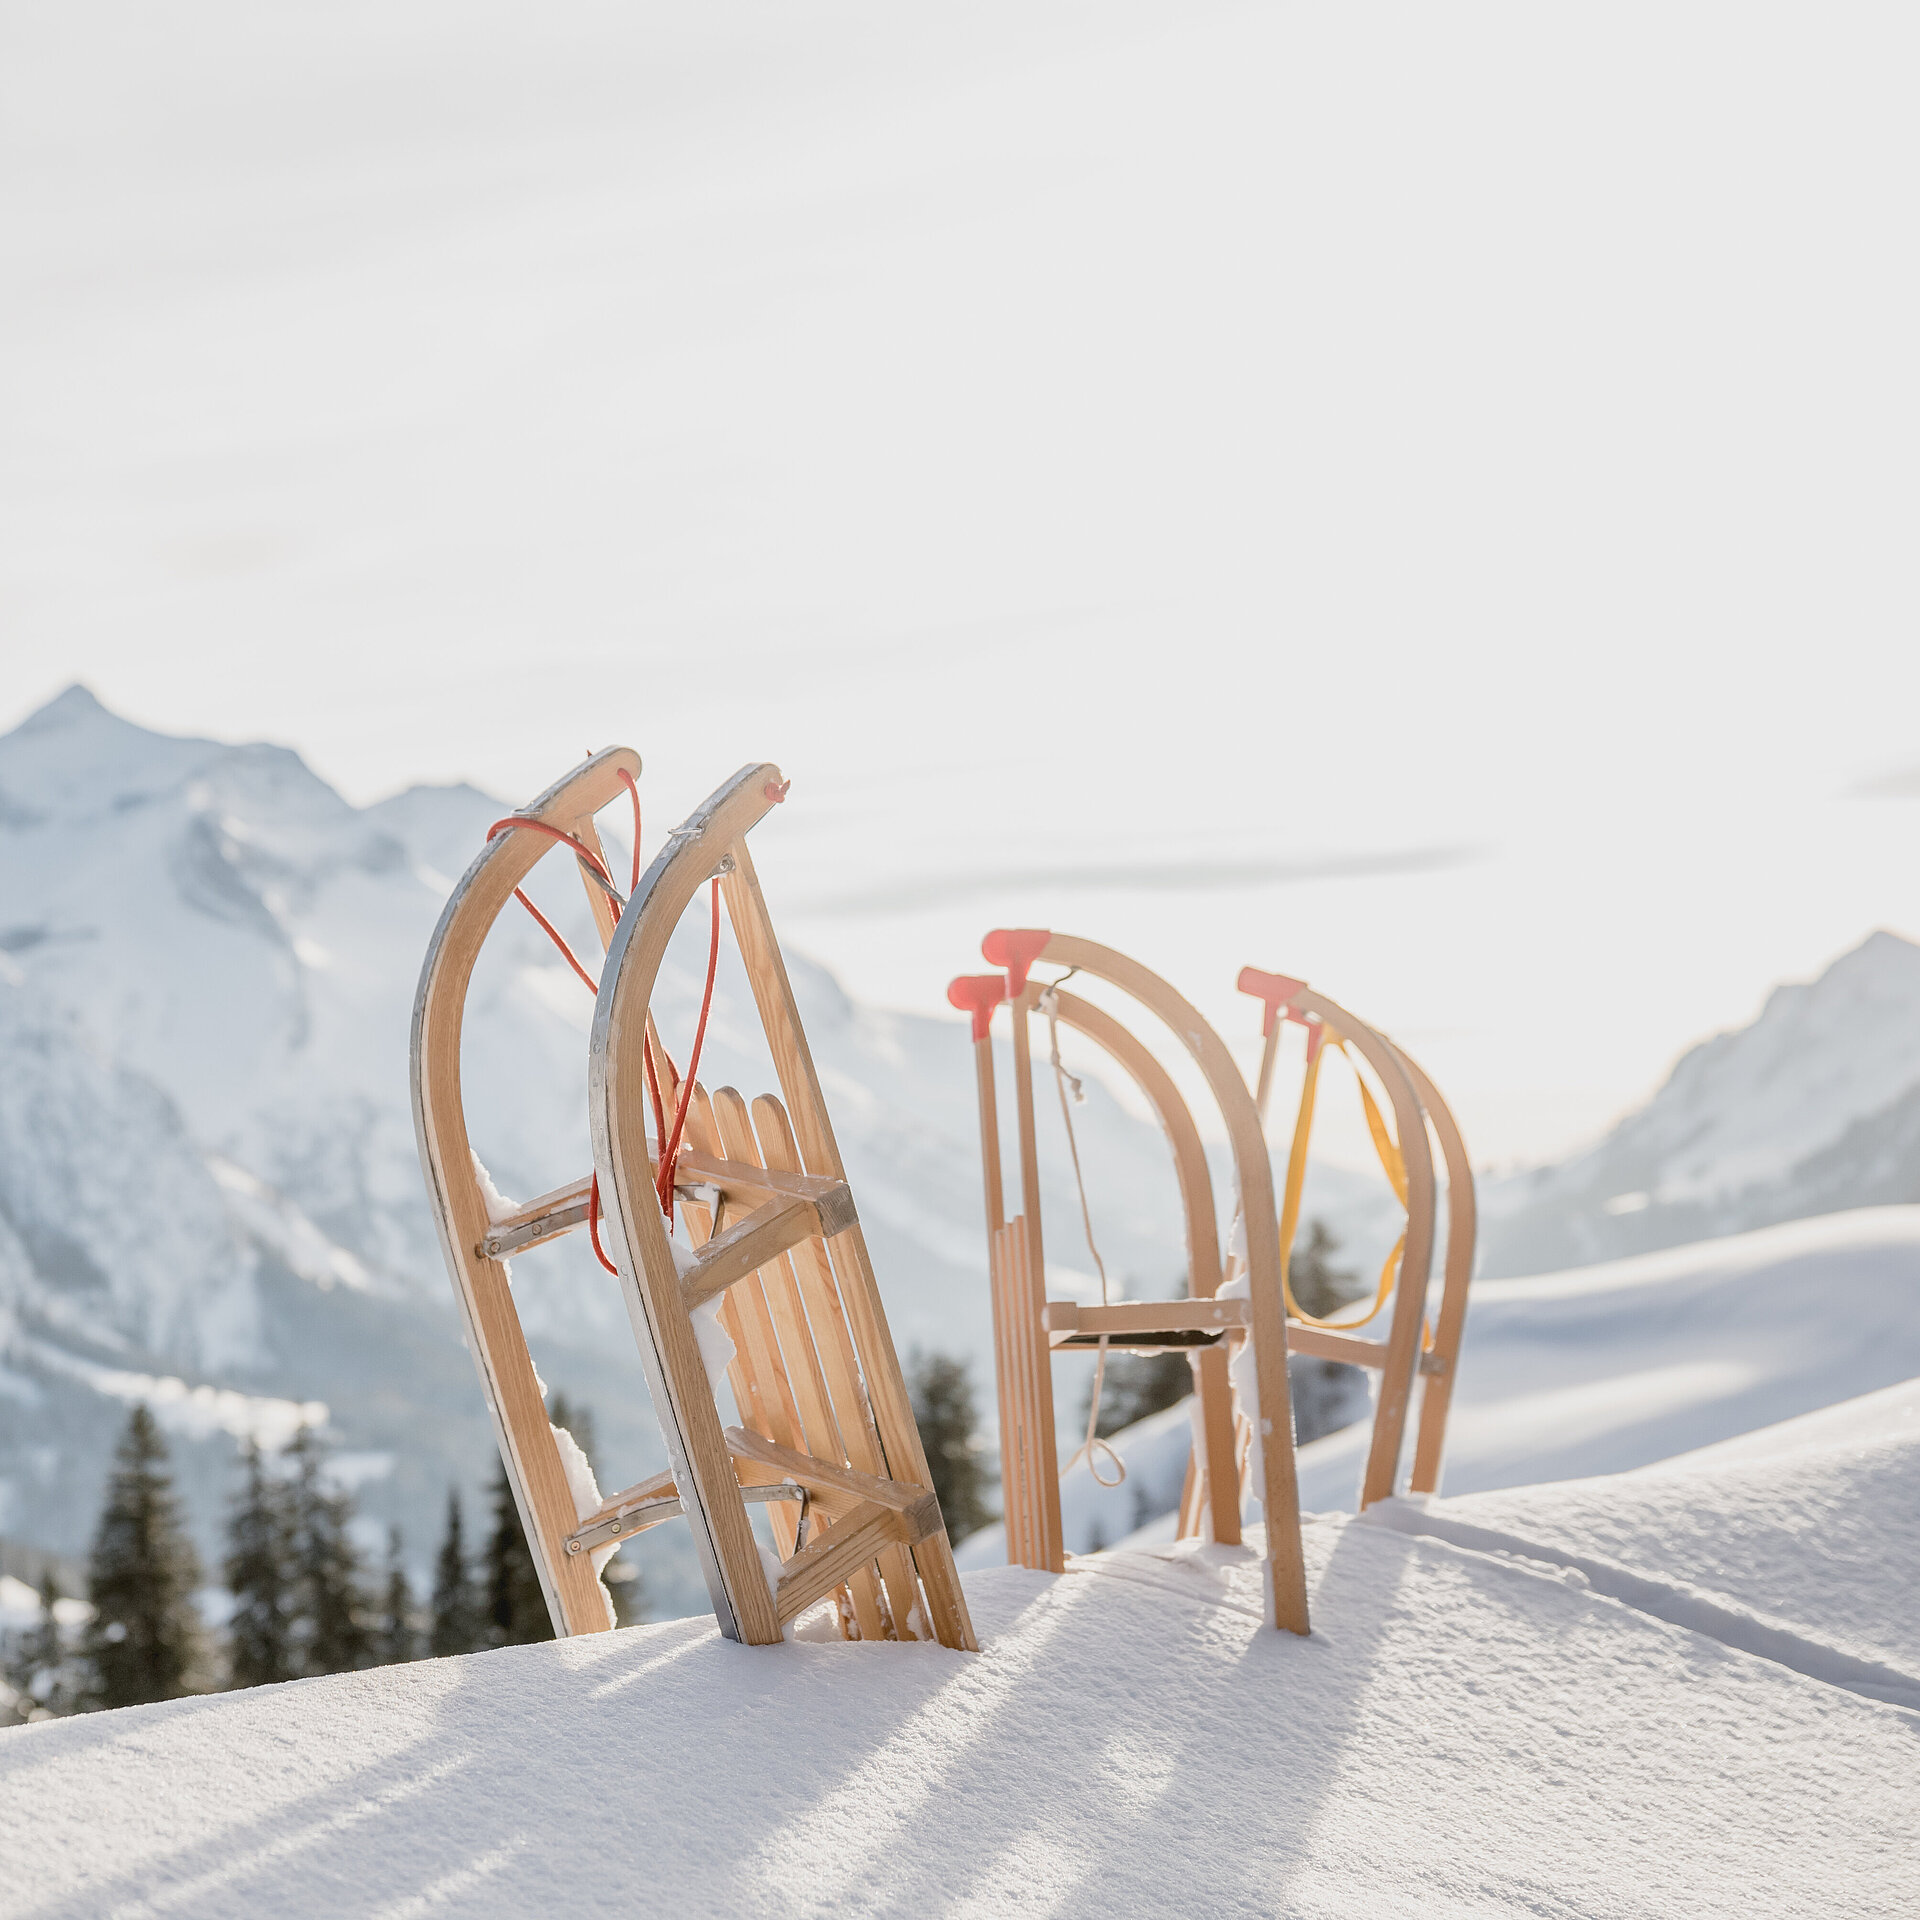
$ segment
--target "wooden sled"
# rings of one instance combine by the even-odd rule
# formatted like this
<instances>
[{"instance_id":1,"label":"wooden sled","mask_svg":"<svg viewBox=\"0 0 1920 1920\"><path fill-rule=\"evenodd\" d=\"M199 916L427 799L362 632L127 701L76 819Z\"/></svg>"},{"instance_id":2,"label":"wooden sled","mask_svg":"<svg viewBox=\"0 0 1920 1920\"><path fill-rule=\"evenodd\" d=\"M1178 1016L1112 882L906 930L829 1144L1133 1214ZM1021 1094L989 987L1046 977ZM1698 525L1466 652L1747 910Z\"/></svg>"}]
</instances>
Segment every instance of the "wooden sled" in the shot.
<instances>
[{"instance_id":1,"label":"wooden sled","mask_svg":"<svg viewBox=\"0 0 1920 1920\"><path fill-rule=\"evenodd\" d=\"M976 1645L844 1172L744 836L785 793L775 767L746 768L673 835L624 904L612 884L591 818L639 773L637 756L611 748L547 791L487 845L454 892L430 945L415 1010L413 1068L416 1127L440 1234L505 1464L557 1635L602 1631L614 1624L593 1562L613 1545L669 1518L687 1516L722 1632L753 1644L774 1643L797 1614L831 1594L847 1637L933 1638L963 1649ZM460 1030L474 962L488 929L536 861L553 847L552 830L572 840L606 954L587 1061L596 1171L499 1219L490 1219L460 1100ZM571 1491L507 1283L505 1259L584 1225L623 1289L671 1465L584 1512ZM683 1086L654 1030L647 1003L670 935L693 895L717 873L786 1100ZM659 1141L648 1136L647 1056L679 1144L668 1189L684 1213L694 1253L677 1264L656 1184ZM703 1307L734 1344L725 1372L742 1424L724 1430L692 1318ZM750 1503L766 1506L781 1555L776 1573L765 1569L746 1514Z\"/></svg>"},{"instance_id":2,"label":"wooden sled","mask_svg":"<svg viewBox=\"0 0 1920 1920\"><path fill-rule=\"evenodd\" d=\"M822 1596L848 1585L860 1630L972 1649L976 1643L872 1267L791 988L745 839L786 790L775 766L745 767L673 833L642 879L612 938L595 1010L589 1053L589 1112L609 1250L618 1268L680 1494L722 1632L755 1645L779 1640L784 1625ZM673 930L698 891L717 877L786 1104L764 1095L751 1106L725 1090L712 1103L718 1138L680 1150L673 1180L704 1195L711 1233L683 1275L656 1202L643 1060L653 1046L648 1003ZM712 1299L731 1305L743 1367L745 1428L723 1429L691 1316ZM784 1558L771 1584L749 1526L743 1489L769 1485L801 1488L829 1522L801 1542L806 1506L773 1506Z\"/></svg>"},{"instance_id":3,"label":"wooden sled","mask_svg":"<svg viewBox=\"0 0 1920 1920\"><path fill-rule=\"evenodd\" d=\"M1287 1329L1291 1350L1376 1370L1381 1376L1359 1502L1362 1509L1396 1492L1415 1380L1421 1382L1421 1406L1408 1491L1438 1492L1448 1415L1462 1338L1476 1239L1476 1199L1471 1166L1455 1119L1428 1076L1403 1050L1340 1006L1292 977L1244 968L1238 988L1262 1001L1264 1049L1254 1098L1264 1126L1281 1034L1290 1021L1306 1029L1310 1077L1327 1043L1349 1043L1369 1065L1387 1096L1394 1122L1390 1139L1372 1126L1391 1183L1408 1214L1404 1240L1389 1261L1370 1320L1390 1307L1385 1338L1369 1338L1347 1326L1313 1322L1289 1311ZM1303 1092L1280 1223L1283 1286L1298 1223L1299 1187L1313 1107L1312 1078ZM1446 1175L1448 1226L1439 1314L1431 1326L1424 1320L1439 1209L1430 1134L1439 1144Z\"/></svg>"},{"instance_id":4,"label":"wooden sled","mask_svg":"<svg viewBox=\"0 0 1920 1920\"><path fill-rule=\"evenodd\" d=\"M1064 1568L1051 1355L1056 1350L1187 1351L1194 1367L1199 1407L1196 1453L1200 1525L1222 1544L1241 1539L1241 1474L1228 1369L1228 1340L1252 1341L1261 1421L1270 1444L1262 1445L1259 1492L1266 1521L1270 1625L1303 1634L1309 1630L1279 1275L1279 1245L1269 1160L1254 1103L1224 1044L1192 1006L1156 975L1107 947L1047 930L999 930L987 936L981 951L1005 973L963 977L949 988L949 1000L973 1016L996 1350L1005 1520L1010 1563L1059 1572ZM1216 1299L1223 1276L1211 1178L1194 1116L1159 1062L1116 1018L1061 988L1052 989L1054 1017L1104 1050L1134 1080L1157 1114L1173 1152L1187 1233L1188 1298L1089 1306L1046 1299L1028 1020L1044 990L1027 976L1043 960L1107 981L1166 1023L1198 1064L1225 1123L1247 1213L1248 1299ZM1011 1005L1021 1212L1005 1218L991 1022L1002 999Z\"/></svg>"}]
</instances>

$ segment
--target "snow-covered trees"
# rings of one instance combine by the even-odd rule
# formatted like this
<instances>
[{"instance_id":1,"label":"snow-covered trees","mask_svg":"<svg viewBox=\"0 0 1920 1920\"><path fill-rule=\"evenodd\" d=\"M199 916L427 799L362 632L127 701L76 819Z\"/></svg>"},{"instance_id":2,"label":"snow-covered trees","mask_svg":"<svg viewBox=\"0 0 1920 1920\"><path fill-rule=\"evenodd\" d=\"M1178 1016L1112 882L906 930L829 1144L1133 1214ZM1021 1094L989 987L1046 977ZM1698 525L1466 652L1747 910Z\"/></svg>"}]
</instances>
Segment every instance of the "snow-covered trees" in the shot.
<instances>
[{"instance_id":1,"label":"snow-covered trees","mask_svg":"<svg viewBox=\"0 0 1920 1920\"><path fill-rule=\"evenodd\" d=\"M158 1426L145 1404L135 1405L116 1451L116 1463L92 1550L88 1593L94 1611L84 1639L87 1703L107 1708L177 1698L202 1687L202 1634L193 1601L200 1571L165 1467L168 1455Z\"/></svg>"},{"instance_id":2,"label":"snow-covered trees","mask_svg":"<svg viewBox=\"0 0 1920 1920\"><path fill-rule=\"evenodd\" d=\"M83 1677L78 1667L73 1638L60 1621L63 1600L55 1574L50 1566L43 1571L39 1586L40 1610L38 1619L19 1639L6 1663L6 1678L13 1695L10 1703L14 1720L29 1720L70 1713L82 1694ZM0 1725L9 1723L4 1712L0 1711Z\"/></svg>"}]
</instances>

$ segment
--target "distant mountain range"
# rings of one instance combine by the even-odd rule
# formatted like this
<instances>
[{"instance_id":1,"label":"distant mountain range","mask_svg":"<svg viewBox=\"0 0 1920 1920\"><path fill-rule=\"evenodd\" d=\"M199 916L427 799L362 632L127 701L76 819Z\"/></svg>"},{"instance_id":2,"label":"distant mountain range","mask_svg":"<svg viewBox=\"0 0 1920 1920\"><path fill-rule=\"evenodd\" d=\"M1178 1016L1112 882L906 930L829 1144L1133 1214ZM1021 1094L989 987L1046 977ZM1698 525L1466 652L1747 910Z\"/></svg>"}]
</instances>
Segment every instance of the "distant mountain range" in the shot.
<instances>
[{"instance_id":1,"label":"distant mountain range","mask_svg":"<svg viewBox=\"0 0 1920 1920\"><path fill-rule=\"evenodd\" d=\"M239 1434L282 1440L301 1418L326 1418L372 1533L402 1523L417 1567L430 1556L448 1483L476 1490L491 1465L491 1442L424 1203L406 1089L408 1020L420 958L447 891L509 803L467 787L419 788L355 809L286 749L165 737L124 722L76 686L0 739L0 1535L71 1556L85 1549L111 1444L132 1400L147 1399L165 1421L204 1548L214 1549ZM1487 1272L1555 1268L1850 1206L1920 1197L1920 949L1882 932L1810 985L1779 988L1755 1026L1695 1048L1656 1097L1587 1154L1486 1188ZM822 968L789 956L899 1340L968 1355L990 1406L989 1341L970 1054L959 1024L856 1006ZM583 1093L588 996L528 920L503 917L476 975L464 1061L477 1146L501 1190L524 1198L588 1167ZM515 1289L544 1378L596 1412L604 1484L634 1480L661 1460L623 1309L584 1248L568 1241L519 1261ZM1077 1120L1104 1252L1122 1285L1162 1289L1182 1270L1172 1180L1158 1134L1091 1081ZM755 1092L774 1084L732 955L724 963L702 1079ZM1369 1180L1321 1169L1309 1199L1363 1255L1385 1220ZM705 956L701 931L690 924L665 969L656 1009L671 1047L690 1031ZM1043 1202L1057 1291L1088 1285L1072 1190L1054 1179ZM576 881L555 859L533 891L579 947L593 941ZM665 1529L645 1566L668 1607L696 1589ZM780 915L779 815L763 829L762 873Z\"/></svg>"},{"instance_id":2,"label":"distant mountain range","mask_svg":"<svg viewBox=\"0 0 1920 1920\"><path fill-rule=\"evenodd\" d=\"M1835 962L1813 983L1778 986L1752 1026L1713 1037L1690 1049L1655 1096L1589 1149L1562 1163L1488 1185L1483 1197L1487 1223L1483 1271L1496 1276L1540 1272L1648 1251L1853 1207L1920 1200L1920 946L1881 930Z\"/></svg>"}]
</instances>

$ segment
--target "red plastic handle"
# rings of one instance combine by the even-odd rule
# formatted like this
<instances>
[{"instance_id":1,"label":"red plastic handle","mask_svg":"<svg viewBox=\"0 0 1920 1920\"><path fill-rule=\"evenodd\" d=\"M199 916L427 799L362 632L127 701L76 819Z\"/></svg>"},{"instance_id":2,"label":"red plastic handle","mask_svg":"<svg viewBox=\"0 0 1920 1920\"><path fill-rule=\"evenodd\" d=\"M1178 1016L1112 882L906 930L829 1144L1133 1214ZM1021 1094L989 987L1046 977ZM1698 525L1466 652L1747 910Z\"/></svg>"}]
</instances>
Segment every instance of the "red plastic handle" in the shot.
<instances>
[{"instance_id":1,"label":"red plastic handle","mask_svg":"<svg viewBox=\"0 0 1920 1920\"><path fill-rule=\"evenodd\" d=\"M1264 1009L1262 1029L1263 1037L1271 1033L1276 1016L1294 996L1306 989L1307 982L1292 977L1266 973L1250 967L1244 967L1237 978L1238 990L1262 1001Z\"/></svg>"},{"instance_id":2,"label":"red plastic handle","mask_svg":"<svg viewBox=\"0 0 1920 1920\"><path fill-rule=\"evenodd\" d=\"M998 973L974 976L960 976L951 981L947 993L948 1002L958 1010L972 1014L972 1039L977 1042L987 1038L994 1010L1007 998L1007 984L1004 976Z\"/></svg>"},{"instance_id":3,"label":"red plastic handle","mask_svg":"<svg viewBox=\"0 0 1920 1920\"><path fill-rule=\"evenodd\" d=\"M981 942L982 955L990 964L1005 968L1009 980L1008 998L1016 997L1024 991L1031 966L1040 958L1052 937L1051 930L1002 928L990 931Z\"/></svg>"}]
</instances>

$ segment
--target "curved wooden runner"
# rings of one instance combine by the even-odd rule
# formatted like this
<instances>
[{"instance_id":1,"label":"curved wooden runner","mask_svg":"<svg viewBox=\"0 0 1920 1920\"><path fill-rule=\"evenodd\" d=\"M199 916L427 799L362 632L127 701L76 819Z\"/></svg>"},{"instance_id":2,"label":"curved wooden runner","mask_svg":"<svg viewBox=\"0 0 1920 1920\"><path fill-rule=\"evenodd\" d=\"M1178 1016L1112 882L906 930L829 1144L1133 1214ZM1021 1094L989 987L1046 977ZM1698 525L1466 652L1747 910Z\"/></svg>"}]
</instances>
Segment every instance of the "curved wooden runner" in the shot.
<instances>
[{"instance_id":1,"label":"curved wooden runner","mask_svg":"<svg viewBox=\"0 0 1920 1920\"><path fill-rule=\"evenodd\" d=\"M1288 1318L1289 1334L1295 1351L1376 1370L1382 1375L1360 1495L1361 1508L1396 1493L1415 1379L1420 1379L1420 1413L1408 1490L1437 1493L1451 1398L1459 1357L1475 1248L1477 1212L1471 1163L1454 1117L1431 1080L1402 1049L1337 1003L1283 976L1242 974L1242 990L1259 995L1250 978L1268 985L1269 1023L1260 1079L1262 1094L1270 1084L1280 1027L1273 1016L1282 1008L1322 1024L1361 1053L1387 1093L1406 1174L1408 1222L1385 1340ZM1448 1228L1440 1308L1430 1344L1423 1349L1422 1336L1436 1235L1438 1196L1430 1134L1439 1144L1446 1173Z\"/></svg>"},{"instance_id":2,"label":"curved wooden runner","mask_svg":"<svg viewBox=\"0 0 1920 1920\"><path fill-rule=\"evenodd\" d=\"M487 842L452 892L429 943L414 1006L411 1042L411 1088L418 1146L435 1221L510 1486L558 1635L606 1630L614 1625L589 1556L565 1551L579 1519L508 1283L505 1252L489 1254L485 1245L494 1235L466 1127L461 1084L461 1040L467 992L482 944L500 912L535 865L556 844L544 834L506 832ZM622 794L621 771L638 779L642 762L629 748L612 748L592 757L520 811L599 848L592 816ZM604 936L612 927L611 907L598 887L586 886Z\"/></svg>"}]
</instances>

